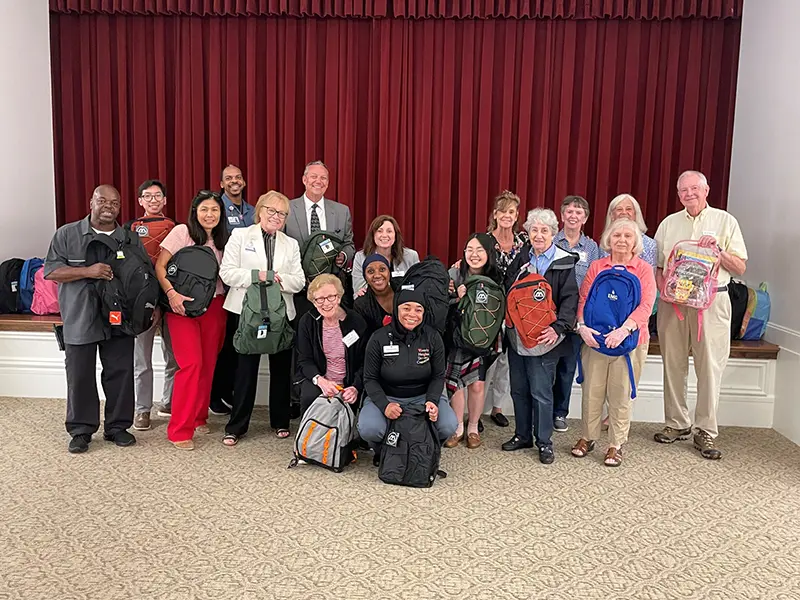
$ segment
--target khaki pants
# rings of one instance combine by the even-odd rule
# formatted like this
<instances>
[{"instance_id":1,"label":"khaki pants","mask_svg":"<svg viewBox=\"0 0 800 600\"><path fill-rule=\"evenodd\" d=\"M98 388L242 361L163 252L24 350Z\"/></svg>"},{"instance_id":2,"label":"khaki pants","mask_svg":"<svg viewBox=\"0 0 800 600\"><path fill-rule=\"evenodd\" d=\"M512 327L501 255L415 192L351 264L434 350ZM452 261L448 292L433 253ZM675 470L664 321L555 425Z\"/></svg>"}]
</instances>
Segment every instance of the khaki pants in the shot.
<instances>
[{"instance_id":1,"label":"khaki pants","mask_svg":"<svg viewBox=\"0 0 800 600\"><path fill-rule=\"evenodd\" d=\"M581 356L584 378L582 386L582 437L587 440L598 440L601 434L602 409L607 397L609 420L609 445L619 447L627 442L630 425L632 407L629 371L626 358L606 356L584 345L581 352ZM630 355L637 387L647 355L648 345L639 345Z\"/></svg>"},{"instance_id":2,"label":"khaki pants","mask_svg":"<svg viewBox=\"0 0 800 600\"><path fill-rule=\"evenodd\" d=\"M684 318L680 320L671 304L659 300L657 317L658 331L664 370L664 402L666 426L676 429L686 429L692 426L688 410L686 397L690 349L694 359L694 366L697 379L697 400L694 423L695 427L701 429L713 437L718 435L717 418L716 414L721 386L721 379L729 357L730 339L731 304L727 292L719 293L709 308L703 312L702 336L698 342L698 310L679 306Z\"/></svg>"}]
</instances>

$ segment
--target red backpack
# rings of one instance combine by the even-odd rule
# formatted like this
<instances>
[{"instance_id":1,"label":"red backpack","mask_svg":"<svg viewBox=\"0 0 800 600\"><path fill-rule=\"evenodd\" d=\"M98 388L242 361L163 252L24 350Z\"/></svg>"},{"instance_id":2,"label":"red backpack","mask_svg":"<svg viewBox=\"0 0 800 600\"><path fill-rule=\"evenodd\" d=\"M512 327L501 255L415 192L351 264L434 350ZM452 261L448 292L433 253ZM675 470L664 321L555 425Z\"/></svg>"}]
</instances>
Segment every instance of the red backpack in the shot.
<instances>
[{"instance_id":1,"label":"red backpack","mask_svg":"<svg viewBox=\"0 0 800 600\"><path fill-rule=\"evenodd\" d=\"M131 231L137 233L149 257L154 265L161 250L160 245L161 243L175 226L175 222L166 217L158 216L154 217L144 217L130 222L128 225Z\"/></svg>"},{"instance_id":2,"label":"red backpack","mask_svg":"<svg viewBox=\"0 0 800 600\"><path fill-rule=\"evenodd\" d=\"M557 318L555 305L552 298L552 288L542 275L535 273L527 273L516 281L511 287L506 299L506 326L516 329L519 340L526 348L531 349L538 345L538 338L544 329L551 325Z\"/></svg>"}]
</instances>

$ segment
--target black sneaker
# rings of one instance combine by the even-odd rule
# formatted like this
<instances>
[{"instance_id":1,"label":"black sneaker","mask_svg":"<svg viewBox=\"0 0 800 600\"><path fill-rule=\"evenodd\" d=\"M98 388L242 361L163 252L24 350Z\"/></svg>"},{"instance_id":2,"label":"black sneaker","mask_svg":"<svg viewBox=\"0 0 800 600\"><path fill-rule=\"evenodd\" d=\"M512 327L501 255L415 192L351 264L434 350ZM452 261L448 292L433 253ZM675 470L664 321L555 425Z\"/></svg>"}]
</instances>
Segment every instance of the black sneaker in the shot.
<instances>
[{"instance_id":1,"label":"black sneaker","mask_svg":"<svg viewBox=\"0 0 800 600\"><path fill-rule=\"evenodd\" d=\"M523 442L519 437L515 435L508 441L501 445L501 449L504 451L514 451L522 449L533 448L533 442Z\"/></svg>"},{"instance_id":2,"label":"black sneaker","mask_svg":"<svg viewBox=\"0 0 800 600\"><path fill-rule=\"evenodd\" d=\"M222 416L231 414L231 409L226 406L221 400L218 405L210 406L209 410L213 415Z\"/></svg>"},{"instance_id":3,"label":"black sneaker","mask_svg":"<svg viewBox=\"0 0 800 600\"><path fill-rule=\"evenodd\" d=\"M73 437L70 441L68 447L68 452L75 454L87 452L89 448L89 444L91 440L91 436L87 434L78 434Z\"/></svg>"},{"instance_id":4,"label":"black sneaker","mask_svg":"<svg viewBox=\"0 0 800 600\"><path fill-rule=\"evenodd\" d=\"M125 430L121 430L116 432L103 435L104 440L113 442L116 445L122 447L127 447L136 443L136 438L132 434Z\"/></svg>"},{"instance_id":5,"label":"black sneaker","mask_svg":"<svg viewBox=\"0 0 800 600\"><path fill-rule=\"evenodd\" d=\"M568 431L568 427L567 422L565 417L554 417L554 431L559 432L564 432Z\"/></svg>"},{"instance_id":6,"label":"black sneaker","mask_svg":"<svg viewBox=\"0 0 800 600\"><path fill-rule=\"evenodd\" d=\"M539 459L542 464L552 464L555 458L553 449L549 446L539 447Z\"/></svg>"}]
</instances>

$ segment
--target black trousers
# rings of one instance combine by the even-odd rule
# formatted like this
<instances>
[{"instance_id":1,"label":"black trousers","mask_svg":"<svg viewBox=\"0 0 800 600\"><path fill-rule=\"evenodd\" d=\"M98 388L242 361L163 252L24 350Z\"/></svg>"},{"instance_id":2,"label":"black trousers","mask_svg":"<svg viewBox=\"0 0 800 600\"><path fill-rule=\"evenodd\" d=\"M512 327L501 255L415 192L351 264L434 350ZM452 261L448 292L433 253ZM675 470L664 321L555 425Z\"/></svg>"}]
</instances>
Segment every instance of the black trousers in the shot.
<instances>
[{"instance_id":1,"label":"black trousers","mask_svg":"<svg viewBox=\"0 0 800 600\"><path fill-rule=\"evenodd\" d=\"M239 354L234 350L233 339L238 325L239 315L227 311L226 331L223 345L216 362L209 407L216 412L220 412L223 407L222 400L233 406L234 392Z\"/></svg>"},{"instance_id":2,"label":"black trousers","mask_svg":"<svg viewBox=\"0 0 800 600\"><path fill-rule=\"evenodd\" d=\"M261 355L257 354L237 354L238 363L235 371L236 383L233 398L231 415L225 429L226 433L240 436L245 434L248 430L255 400ZM291 348L273 355L268 355L270 374L269 396L270 424L274 429L289 429L289 421L292 350Z\"/></svg>"},{"instance_id":3,"label":"black trousers","mask_svg":"<svg viewBox=\"0 0 800 600\"><path fill-rule=\"evenodd\" d=\"M109 435L130 428L133 422L134 406L133 360L135 337L119 336L104 341L81 345L65 345L65 360L67 383L67 401L66 430L73 437L80 434L91 435L98 431L100 423L100 402L96 382L96 359L98 348L102 367L101 382L106 398L104 421L104 433Z\"/></svg>"}]
</instances>

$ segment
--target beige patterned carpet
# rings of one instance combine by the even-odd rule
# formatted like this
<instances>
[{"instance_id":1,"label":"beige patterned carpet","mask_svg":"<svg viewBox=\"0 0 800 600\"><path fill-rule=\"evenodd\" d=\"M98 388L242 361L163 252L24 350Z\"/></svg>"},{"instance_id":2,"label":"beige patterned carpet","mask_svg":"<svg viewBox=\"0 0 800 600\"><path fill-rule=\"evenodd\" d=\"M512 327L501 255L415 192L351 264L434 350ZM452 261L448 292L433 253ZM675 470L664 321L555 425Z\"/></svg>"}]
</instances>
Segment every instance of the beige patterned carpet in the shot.
<instances>
[{"instance_id":1,"label":"beige patterned carpet","mask_svg":"<svg viewBox=\"0 0 800 600\"><path fill-rule=\"evenodd\" d=\"M287 471L291 442L273 437L259 408L251 435L231 450L220 445L220 419L210 421L215 433L201 439L195 452L176 451L165 440L165 421L139 435L136 447L119 449L96 436L87 455L68 455L63 427L64 401L0 398L0 433L3 451L0 466L0 599L250 599L574 599L800 599L800 448L770 430L727 428L721 434L722 462L703 461L686 442L664 447L650 441L655 425L635 424L626 463L616 470L601 466L599 450L581 461L567 455L575 433L556 434L556 464L542 467L532 451L503 454L498 446L511 433L488 423L484 448L445 450L442 466L450 475L428 491L393 487L379 482L369 456L339 476L309 465Z\"/></svg>"}]
</instances>

